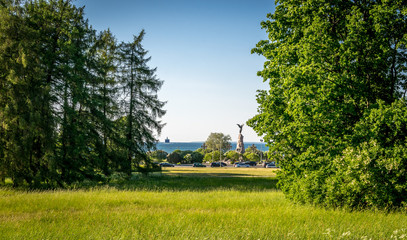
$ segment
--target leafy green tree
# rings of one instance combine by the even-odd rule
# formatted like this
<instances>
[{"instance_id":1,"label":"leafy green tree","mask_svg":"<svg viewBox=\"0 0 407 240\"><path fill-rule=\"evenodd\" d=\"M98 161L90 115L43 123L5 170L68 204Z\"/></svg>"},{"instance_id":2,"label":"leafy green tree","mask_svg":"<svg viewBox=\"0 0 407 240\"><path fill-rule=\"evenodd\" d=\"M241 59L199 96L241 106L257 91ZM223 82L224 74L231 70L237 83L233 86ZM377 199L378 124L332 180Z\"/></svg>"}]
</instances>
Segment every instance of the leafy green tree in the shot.
<instances>
[{"instance_id":1,"label":"leafy green tree","mask_svg":"<svg viewBox=\"0 0 407 240\"><path fill-rule=\"evenodd\" d=\"M149 157L150 157L155 160L161 161L165 160L168 154L168 153L162 150L154 150L156 151L148 152Z\"/></svg>"},{"instance_id":2,"label":"leafy green tree","mask_svg":"<svg viewBox=\"0 0 407 240\"><path fill-rule=\"evenodd\" d=\"M248 146L250 147L246 148L245 152L254 153L260 156L261 152L255 145L251 145L253 146Z\"/></svg>"},{"instance_id":3,"label":"leafy green tree","mask_svg":"<svg viewBox=\"0 0 407 240\"><path fill-rule=\"evenodd\" d=\"M187 150L183 151L179 149L177 149L172 152L178 154L182 160L178 162L186 164L195 162L195 160L198 162L202 162L202 160L199 160L201 155L201 154L194 152L190 150Z\"/></svg>"},{"instance_id":4,"label":"leafy green tree","mask_svg":"<svg viewBox=\"0 0 407 240\"><path fill-rule=\"evenodd\" d=\"M211 150L204 148L206 149L200 148L199 148L196 150L194 151L197 152L203 155L204 157L205 154L210 152Z\"/></svg>"},{"instance_id":5,"label":"leafy green tree","mask_svg":"<svg viewBox=\"0 0 407 240\"><path fill-rule=\"evenodd\" d=\"M260 161L260 157L259 154L258 154L254 152L245 152L243 155L245 159L250 160L248 161L253 161L257 162Z\"/></svg>"},{"instance_id":6,"label":"leafy green tree","mask_svg":"<svg viewBox=\"0 0 407 240\"><path fill-rule=\"evenodd\" d=\"M204 156L200 153L195 151L194 152L190 151L183 151L183 153L181 156L182 158L182 155L184 160L183 163L202 163L203 159Z\"/></svg>"},{"instance_id":7,"label":"leafy green tree","mask_svg":"<svg viewBox=\"0 0 407 240\"><path fill-rule=\"evenodd\" d=\"M215 150L221 150L223 153L231 148L231 144L230 143L231 139L230 135L225 135L222 133L211 133L208 137L205 143L207 149L214 151Z\"/></svg>"},{"instance_id":8,"label":"leafy green tree","mask_svg":"<svg viewBox=\"0 0 407 240\"><path fill-rule=\"evenodd\" d=\"M212 155L213 154L209 153L205 155L203 159L204 162L212 162Z\"/></svg>"},{"instance_id":9,"label":"leafy green tree","mask_svg":"<svg viewBox=\"0 0 407 240\"><path fill-rule=\"evenodd\" d=\"M184 161L182 162L187 163L192 163L192 154L189 153L184 156Z\"/></svg>"},{"instance_id":10,"label":"leafy green tree","mask_svg":"<svg viewBox=\"0 0 407 240\"><path fill-rule=\"evenodd\" d=\"M191 153L191 158L192 156L191 163L202 163L203 161L204 155L199 152L195 151Z\"/></svg>"},{"instance_id":11,"label":"leafy green tree","mask_svg":"<svg viewBox=\"0 0 407 240\"><path fill-rule=\"evenodd\" d=\"M183 150L185 151L179 150L174 150L179 153L182 158L183 158L188 154L192 154L193 151L189 150Z\"/></svg>"},{"instance_id":12,"label":"leafy green tree","mask_svg":"<svg viewBox=\"0 0 407 240\"><path fill-rule=\"evenodd\" d=\"M177 152L173 152L171 153L167 156L167 160L169 163L178 164L176 163L180 163L184 160L183 159Z\"/></svg>"},{"instance_id":13,"label":"leafy green tree","mask_svg":"<svg viewBox=\"0 0 407 240\"><path fill-rule=\"evenodd\" d=\"M219 162L219 160L223 160L224 159L223 152L222 154L219 150L217 151L213 151L209 153L207 153L204 157L204 161L207 162Z\"/></svg>"},{"instance_id":14,"label":"leafy green tree","mask_svg":"<svg viewBox=\"0 0 407 240\"><path fill-rule=\"evenodd\" d=\"M256 161L256 162L260 161L262 153L255 145L251 145L253 146L250 146L246 149L244 154L243 155L244 158L251 161Z\"/></svg>"},{"instance_id":15,"label":"leafy green tree","mask_svg":"<svg viewBox=\"0 0 407 240\"><path fill-rule=\"evenodd\" d=\"M387 147L381 144L379 149L375 149L374 144L379 140L368 131L358 134L357 128L382 105L384 109L406 97L406 61L407 5L399 1L318 1L310 0L299 3L291 1L281 0L274 13L268 15L269 20L262 22L262 28L266 29L269 39L260 41L252 52L262 55L267 59L263 70L257 74L270 84L270 91L262 90L258 92L257 99L259 106L257 115L248 121L249 125L270 144L270 150L279 156L281 169L280 182L283 191L288 198L301 202L317 203L335 206L346 206L349 202L353 206L400 206L406 203L406 197L395 197L404 194L406 190L405 186L386 190L384 195L379 195L379 190L374 194L378 198L367 201L368 191L357 192L363 184L363 178L350 182L349 178L344 182L350 192L341 196L339 175L345 172L345 164L333 164L340 159L349 159L357 155L348 153L352 149L364 153L383 151ZM383 128L384 136L398 136L401 142L406 141L404 128ZM374 162L364 169L365 173L377 177ZM406 111L405 101L401 101L391 111ZM370 181L363 189L375 190L376 181ZM404 164L407 160L401 152L397 157ZM390 175L380 175L384 182L390 181ZM334 188L330 185L334 178L336 183ZM353 190L348 186L355 183ZM390 159L392 155L384 154Z\"/></svg>"},{"instance_id":16,"label":"leafy green tree","mask_svg":"<svg viewBox=\"0 0 407 240\"><path fill-rule=\"evenodd\" d=\"M232 162L238 161L240 159L241 155L237 152L234 150L229 150L231 151L227 151L225 154L225 157L228 159L232 160Z\"/></svg>"}]
</instances>

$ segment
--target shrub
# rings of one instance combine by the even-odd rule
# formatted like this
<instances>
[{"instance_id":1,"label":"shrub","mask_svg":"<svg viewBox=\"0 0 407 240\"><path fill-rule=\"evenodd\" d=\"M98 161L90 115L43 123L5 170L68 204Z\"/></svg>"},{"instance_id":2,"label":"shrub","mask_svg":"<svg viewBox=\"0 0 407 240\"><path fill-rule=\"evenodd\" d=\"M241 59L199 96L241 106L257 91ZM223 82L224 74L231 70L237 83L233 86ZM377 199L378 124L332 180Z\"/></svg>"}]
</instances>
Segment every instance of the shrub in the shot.
<instances>
[{"instance_id":1,"label":"shrub","mask_svg":"<svg viewBox=\"0 0 407 240\"><path fill-rule=\"evenodd\" d=\"M170 153L167 157L167 161L170 163L176 164L181 162L184 159L181 156L181 155L174 151L175 152Z\"/></svg>"},{"instance_id":2,"label":"shrub","mask_svg":"<svg viewBox=\"0 0 407 240\"><path fill-rule=\"evenodd\" d=\"M191 163L202 163L203 161L204 155L199 152L193 151L195 152L191 153L192 158Z\"/></svg>"},{"instance_id":3,"label":"shrub","mask_svg":"<svg viewBox=\"0 0 407 240\"><path fill-rule=\"evenodd\" d=\"M226 158L230 159L233 162L238 161L240 157L240 154L234 150L231 150L225 153Z\"/></svg>"}]
</instances>

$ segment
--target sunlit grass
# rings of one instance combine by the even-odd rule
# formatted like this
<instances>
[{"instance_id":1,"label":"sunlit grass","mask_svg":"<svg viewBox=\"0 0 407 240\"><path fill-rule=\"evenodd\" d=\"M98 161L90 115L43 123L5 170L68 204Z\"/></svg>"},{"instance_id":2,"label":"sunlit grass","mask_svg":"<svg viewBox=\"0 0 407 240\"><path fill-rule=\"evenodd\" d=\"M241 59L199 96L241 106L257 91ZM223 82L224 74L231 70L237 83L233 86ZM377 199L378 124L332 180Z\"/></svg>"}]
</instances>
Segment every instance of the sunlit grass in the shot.
<instances>
[{"instance_id":1,"label":"sunlit grass","mask_svg":"<svg viewBox=\"0 0 407 240\"><path fill-rule=\"evenodd\" d=\"M175 168L164 172L161 176L137 177L128 183L123 184L76 190L38 191L21 191L4 188L0 189L0 239L386 239L407 237L407 215L403 213L388 213L371 211L351 212L318 208L310 206L296 205L286 200L281 192L275 189L275 179L263 177L228 177L193 175L188 171L194 171L210 173L214 171L229 173L228 170L239 171L233 174L248 174L251 170L241 169L179 169ZM236 181L236 187L230 182Z\"/></svg>"}]
</instances>

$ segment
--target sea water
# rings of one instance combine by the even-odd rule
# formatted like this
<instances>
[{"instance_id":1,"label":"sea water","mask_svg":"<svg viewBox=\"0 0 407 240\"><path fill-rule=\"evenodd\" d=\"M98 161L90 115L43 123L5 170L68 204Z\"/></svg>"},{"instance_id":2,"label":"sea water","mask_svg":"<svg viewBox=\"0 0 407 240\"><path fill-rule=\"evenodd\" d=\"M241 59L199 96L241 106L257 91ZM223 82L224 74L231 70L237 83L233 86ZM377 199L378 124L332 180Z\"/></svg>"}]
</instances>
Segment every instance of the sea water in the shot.
<instances>
[{"instance_id":1,"label":"sea water","mask_svg":"<svg viewBox=\"0 0 407 240\"><path fill-rule=\"evenodd\" d=\"M172 142L170 143L158 142L156 146L157 150L162 150L168 153L170 153L178 149L182 151L190 150L193 151L198 150L196 149L201 148L204 142ZM244 143L244 145L245 149L253 145L254 144L257 148L259 150L264 151L268 151L268 147L264 145L266 144L265 143L255 142L246 142L248 143ZM235 150L236 148L237 143L235 142L231 142L231 150Z\"/></svg>"}]
</instances>

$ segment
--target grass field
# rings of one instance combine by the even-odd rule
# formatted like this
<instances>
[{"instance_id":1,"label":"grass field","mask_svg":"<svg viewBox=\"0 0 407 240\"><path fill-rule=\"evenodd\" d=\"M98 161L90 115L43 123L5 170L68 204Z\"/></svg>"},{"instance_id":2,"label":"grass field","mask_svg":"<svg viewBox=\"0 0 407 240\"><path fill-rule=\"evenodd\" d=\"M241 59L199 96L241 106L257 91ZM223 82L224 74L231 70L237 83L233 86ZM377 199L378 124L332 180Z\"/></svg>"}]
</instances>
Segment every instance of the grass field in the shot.
<instances>
[{"instance_id":1,"label":"grass field","mask_svg":"<svg viewBox=\"0 0 407 240\"><path fill-rule=\"evenodd\" d=\"M296 205L286 200L281 192L277 190L274 172L269 169L238 169L224 168L220 169L166 168L162 174L155 174L149 177L135 176L130 182L118 182L101 186L84 187L78 190L28 191L14 190L6 187L0 188L0 239L403 239L407 239L407 215L403 213L388 213L371 211L351 212L340 210L329 210L308 206Z\"/></svg>"}]
</instances>

